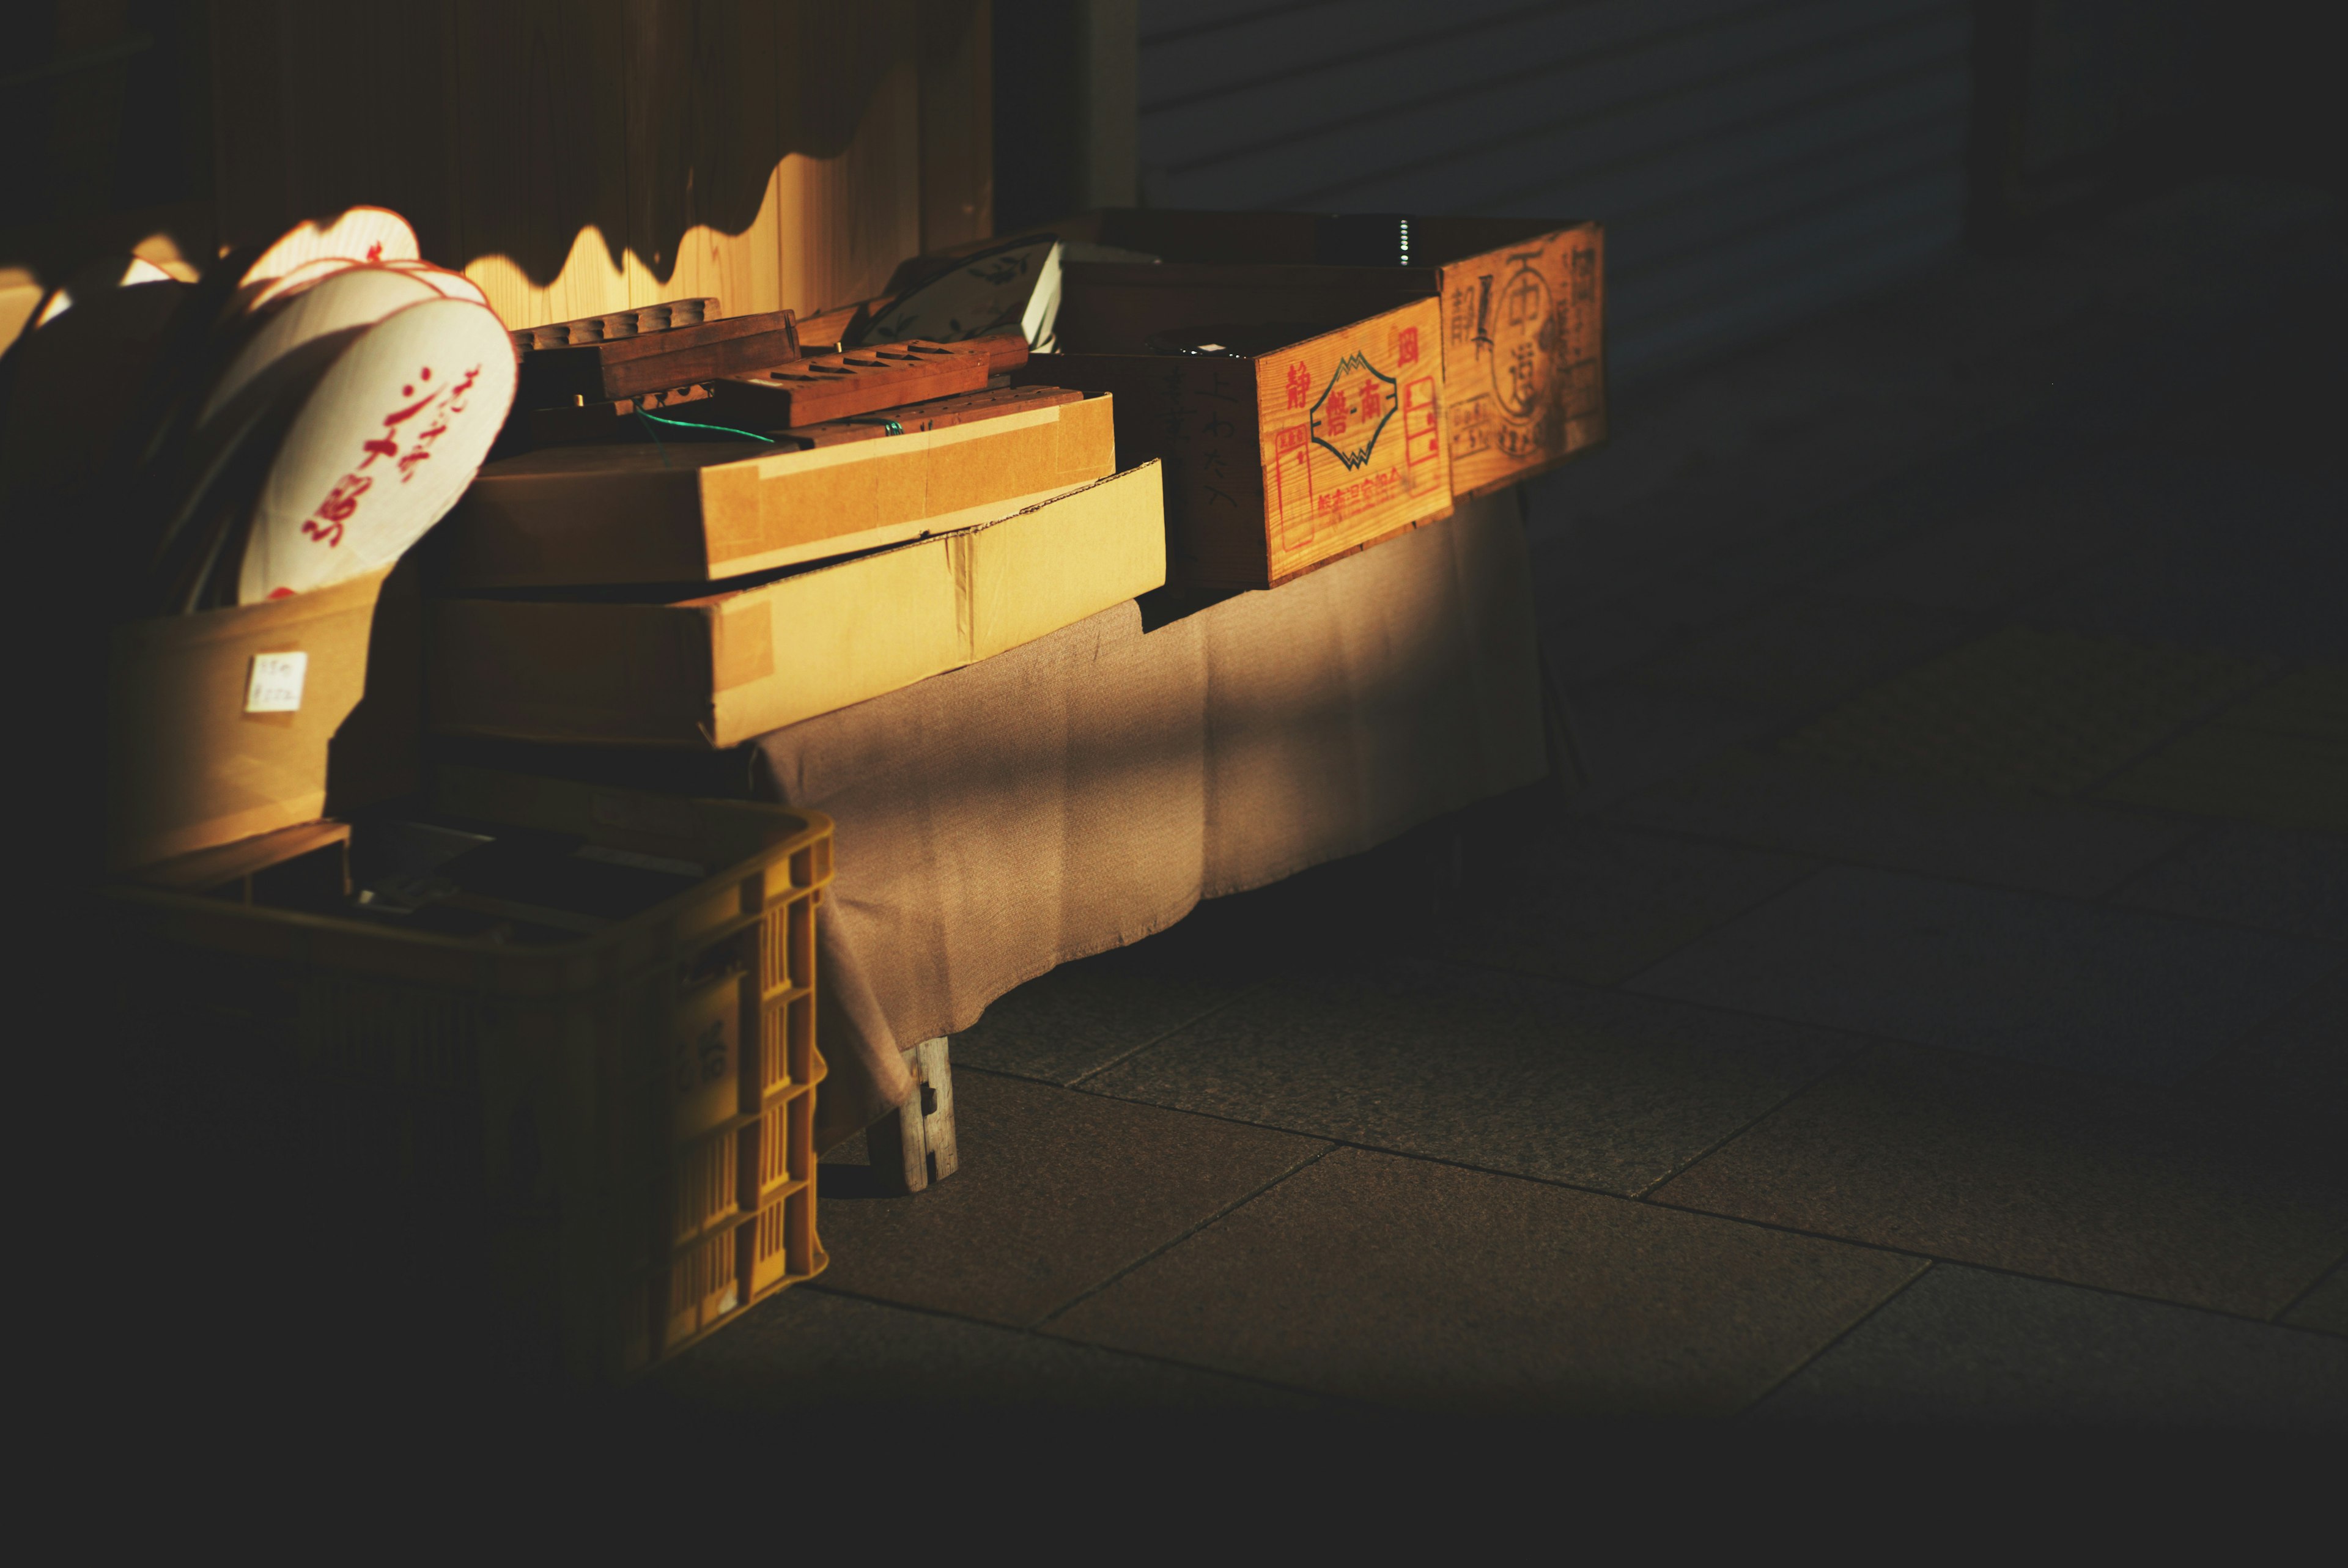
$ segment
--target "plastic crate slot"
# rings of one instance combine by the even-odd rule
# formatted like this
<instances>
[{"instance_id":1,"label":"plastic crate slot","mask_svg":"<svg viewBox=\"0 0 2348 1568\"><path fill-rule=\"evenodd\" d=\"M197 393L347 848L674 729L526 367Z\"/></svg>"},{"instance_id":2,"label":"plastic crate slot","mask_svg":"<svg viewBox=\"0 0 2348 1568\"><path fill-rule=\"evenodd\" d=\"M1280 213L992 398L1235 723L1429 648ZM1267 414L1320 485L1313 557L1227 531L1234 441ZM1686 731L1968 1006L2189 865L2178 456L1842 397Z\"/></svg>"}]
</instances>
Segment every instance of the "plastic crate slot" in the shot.
<instances>
[{"instance_id":1,"label":"plastic crate slot","mask_svg":"<svg viewBox=\"0 0 2348 1568\"><path fill-rule=\"evenodd\" d=\"M728 1130L704 1139L681 1150L677 1157L676 1193L674 1240L680 1243L689 1240L738 1208L735 1142L737 1134Z\"/></svg>"},{"instance_id":2,"label":"plastic crate slot","mask_svg":"<svg viewBox=\"0 0 2348 1568\"><path fill-rule=\"evenodd\" d=\"M785 1215L784 1234L788 1273L799 1276L810 1276L815 1270L815 1194L811 1185L802 1187L785 1197L780 1204Z\"/></svg>"},{"instance_id":3,"label":"plastic crate slot","mask_svg":"<svg viewBox=\"0 0 2348 1568\"><path fill-rule=\"evenodd\" d=\"M784 1198L772 1203L761 1210L755 1225L755 1243L751 1270L752 1295L760 1295L790 1277L796 1272L790 1266L791 1254L788 1209L791 1198Z\"/></svg>"},{"instance_id":4,"label":"plastic crate slot","mask_svg":"<svg viewBox=\"0 0 2348 1568\"><path fill-rule=\"evenodd\" d=\"M668 1339L672 1344L698 1331L742 1305L742 1294L735 1266L738 1247L731 1232L707 1240L679 1257L670 1272L671 1282L668 1296Z\"/></svg>"},{"instance_id":5,"label":"plastic crate slot","mask_svg":"<svg viewBox=\"0 0 2348 1568\"><path fill-rule=\"evenodd\" d=\"M796 983L802 987L810 986L815 971L815 932L813 895L807 895L793 900L787 910L788 969Z\"/></svg>"},{"instance_id":6,"label":"plastic crate slot","mask_svg":"<svg viewBox=\"0 0 2348 1568\"><path fill-rule=\"evenodd\" d=\"M791 1004L784 1003L762 1008L759 1024L760 1059L757 1087L760 1100L793 1083L788 1011Z\"/></svg>"},{"instance_id":7,"label":"plastic crate slot","mask_svg":"<svg viewBox=\"0 0 2348 1568\"><path fill-rule=\"evenodd\" d=\"M788 987L792 982L791 953L795 950L790 940L791 931L789 918L793 906L769 911L760 922L761 958L760 977L762 992L770 993Z\"/></svg>"},{"instance_id":8,"label":"plastic crate slot","mask_svg":"<svg viewBox=\"0 0 2348 1568\"><path fill-rule=\"evenodd\" d=\"M762 1197L776 1186L789 1180L794 1173L791 1166L788 1117L791 1102L784 1101L768 1106L763 1114L758 1137L758 1160L757 1193Z\"/></svg>"},{"instance_id":9,"label":"plastic crate slot","mask_svg":"<svg viewBox=\"0 0 2348 1568\"><path fill-rule=\"evenodd\" d=\"M788 1082L799 1084L812 1083L816 1074L815 1025L817 1018L813 995L803 993L785 1004L783 1033L787 1040Z\"/></svg>"}]
</instances>

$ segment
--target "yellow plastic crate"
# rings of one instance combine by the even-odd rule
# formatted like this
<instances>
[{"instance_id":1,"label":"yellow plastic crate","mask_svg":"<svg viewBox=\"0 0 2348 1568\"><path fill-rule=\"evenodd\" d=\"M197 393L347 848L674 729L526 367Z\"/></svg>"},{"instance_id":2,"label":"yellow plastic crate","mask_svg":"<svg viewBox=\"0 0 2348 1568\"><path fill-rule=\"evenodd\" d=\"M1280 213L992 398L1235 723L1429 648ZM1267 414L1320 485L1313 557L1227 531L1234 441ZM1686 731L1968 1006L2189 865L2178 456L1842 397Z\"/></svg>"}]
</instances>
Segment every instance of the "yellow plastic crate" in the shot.
<instances>
[{"instance_id":1,"label":"yellow plastic crate","mask_svg":"<svg viewBox=\"0 0 2348 1568\"><path fill-rule=\"evenodd\" d=\"M351 1184L421 1197L469 1231L461 1252L481 1273L458 1291L502 1358L539 1362L586 1381L623 1379L734 1318L750 1303L822 1271L827 1260L817 1235L812 1095L825 1071L815 1040L815 910L831 876L831 823L819 814L749 803L688 799L480 770L442 768L431 804L441 816L579 835L600 853L692 863L714 873L667 900L599 930L533 946L396 929L370 920L121 886L104 895L173 1005L230 1015L225 1040L252 1042L242 1070L290 1077L304 1090L300 1179L318 1186Z\"/></svg>"}]
</instances>

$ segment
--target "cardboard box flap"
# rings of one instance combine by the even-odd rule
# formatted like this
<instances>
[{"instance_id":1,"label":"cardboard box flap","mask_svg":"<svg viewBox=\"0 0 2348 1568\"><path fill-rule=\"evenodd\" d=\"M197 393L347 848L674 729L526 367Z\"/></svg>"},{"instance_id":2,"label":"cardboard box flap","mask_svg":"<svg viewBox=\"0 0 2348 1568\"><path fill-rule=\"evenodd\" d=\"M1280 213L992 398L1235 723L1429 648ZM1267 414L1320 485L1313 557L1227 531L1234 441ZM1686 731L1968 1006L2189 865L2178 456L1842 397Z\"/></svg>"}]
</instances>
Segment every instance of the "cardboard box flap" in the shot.
<instances>
[{"instance_id":1,"label":"cardboard box flap","mask_svg":"<svg viewBox=\"0 0 2348 1568\"><path fill-rule=\"evenodd\" d=\"M126 623L110 633L106 709L107 862L111 870L137 866L314 819L324 810L328 744L363 695L375 607L390 568L349 581L258 604Z\"/></svg>"},{"instance_id":2,"label":"cardboard box flap","mask_svg":"<svg viewBox=\"0 0 2348 1568\"><path fill-rule=\"evenodd\" d=\"M973 527L774 575L693 598L658 603L458 598L435 606L432 658L435 725L448 733L551 742L720 748L1015 646L1164 583L1163 492L1158 466L1149 464L1066 490Z\"/></svg>"},{"instance_id":3,"label":"cardboard box flap","mask_svg":"<svg viewBox=\"0 0 2348 1568\"><path fill-rule=\"evenodd\" d=\"M443 528L441 579L458 589L719 580L958 529L1115 471L1113 413L1106 397L1096 397L880 439L798 451L773 451L747 443L601 445L551 448L489 464Z\"/></svg>"}]
</instances>

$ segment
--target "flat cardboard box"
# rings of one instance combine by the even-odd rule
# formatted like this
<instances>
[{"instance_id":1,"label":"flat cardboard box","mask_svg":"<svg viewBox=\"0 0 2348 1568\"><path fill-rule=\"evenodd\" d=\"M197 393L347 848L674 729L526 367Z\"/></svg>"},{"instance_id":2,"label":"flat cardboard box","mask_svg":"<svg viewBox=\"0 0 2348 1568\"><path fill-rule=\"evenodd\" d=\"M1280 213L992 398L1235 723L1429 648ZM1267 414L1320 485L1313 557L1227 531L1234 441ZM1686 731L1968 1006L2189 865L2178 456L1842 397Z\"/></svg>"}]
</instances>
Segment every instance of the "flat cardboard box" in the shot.
<instances>
[{"instance_id":1,"label":"flat cardboard box","mask_svg":"<svg viewBox=\"0 0 2348 1568\"><path fill-rule=\"evenodd\" d=\"M1026 642L1163 584L1166 567L1161 470L1152 462L980 525L786 574L724 592L665 602L528 599L446 599L433 604L428 654L433 727L445 733L558 743L716 749L912 683Z\"/></svg>"},{"instance_id":2,"label":"flat cardboard box","mask_svg":"<svg viewBox=\"0 0 2348 1568\"><path fill-rule=\"evenodd\" d=\"M1194 211L1119 209L1089 213L1053 226L1063 235L1158 254L1169 264L1312 268L1327 287L1375 297L1434 296L1442 309L1443 405L1455 493L1481 494L1532 477L1604 439L1607 429L1603 367L1603 232L1595 222L1535 219L1436 217L1415 220L1412 237L1420 263L1408 268L1325 267L1314 263L1320 218L1311 213ZM1093 274L1079 264L1067 272L1073 294L1081 295ZM1062 338L1070 332L1067 302L1063 302Z\"/></svg>"},{"instance_id":3,"label":"flat cardboard box","mask_svg":"<svg viewBox=\"0 0 2348 1568\"><path fill-rule=\"evenodd\" d=\"M1092 264L1066 268L1057 329L1063 353L1035 357L1012 377L1113 394L1120 462L1158 459L1167 466L1169 578L1187 588L1265 588L1450 511L1453 489L1443 432L1438 302L1401 289L1381 269ZM1150 333L1179 327L1294 323L1297 334L1286 344L1251 358L1157 354L1147 347Z\"/></svg>"},{"instance_id":4,"label":"flat cardboard box","mask_svg":"<svg viewBox=\"0 0 2348 1568\"><path fill-rule=\"evenodd\" d=\"M740 443L597 446L548 448L489 464L436 534L436 574L447 589L709 582L823 559L969 527L1117 472L1113 412L1107 398L1092 398L874 441L779 452Z\"/></svg>"},{"instance_id":5,"label":"flat cardboard box","mask_svg":"<svg viewBox=\"0 0 2348 1568\"><path fill-rule=\"evenodd\" d=\"M106 749L107 869L116 873L320 818L325 806L328 746L364 692L373 616L388 568L349 581L264 603L126 623L114 629L109 642ZM250 712L255 657L278 653L304 654L298 704L288 711Z\"/></svg>"}]
</instances>

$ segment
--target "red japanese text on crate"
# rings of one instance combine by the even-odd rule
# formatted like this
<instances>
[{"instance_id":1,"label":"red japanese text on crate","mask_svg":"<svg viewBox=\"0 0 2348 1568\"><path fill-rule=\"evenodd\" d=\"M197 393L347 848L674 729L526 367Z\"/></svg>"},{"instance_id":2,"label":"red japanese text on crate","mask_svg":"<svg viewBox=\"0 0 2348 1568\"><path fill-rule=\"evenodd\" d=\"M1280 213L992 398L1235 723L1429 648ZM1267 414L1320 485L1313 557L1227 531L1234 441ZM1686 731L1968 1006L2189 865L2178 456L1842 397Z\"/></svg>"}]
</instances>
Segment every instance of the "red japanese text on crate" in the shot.
<instances>
[{"instance_id":1,"label":"red japanese text on crate","mask_svg":"<svg viewBox=\"0 0 2348 1568\"><path fill-rule=\"evenodd\" d=\"M1326 515L1331 521L1373 509L1395 498L1401 482L1393 472L1382 472L1314 496L1315 513Z\"/></svg>"}]
</instances>

